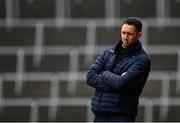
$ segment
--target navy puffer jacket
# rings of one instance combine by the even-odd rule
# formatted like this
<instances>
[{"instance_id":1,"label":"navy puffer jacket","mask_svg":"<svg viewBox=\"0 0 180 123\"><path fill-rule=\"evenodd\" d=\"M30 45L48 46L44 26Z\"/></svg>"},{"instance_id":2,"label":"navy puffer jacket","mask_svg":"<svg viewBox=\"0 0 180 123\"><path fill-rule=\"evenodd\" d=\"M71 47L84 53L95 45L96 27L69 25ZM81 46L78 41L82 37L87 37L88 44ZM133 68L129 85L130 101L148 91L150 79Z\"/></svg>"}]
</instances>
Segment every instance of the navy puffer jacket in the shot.
<instances>
[{"instance_id":1,"label":"navy puffer jacket","mask_svg":"<svg viewBox=\"0 0 180 123\"><path fill-rule=\"evenodd\" d=\"M102 53L90 67L87 74L87 84L95 88L95 92L94 92L92 97L91 106L93 113L98 115L115 114L121 114L135 116L137 115L137 109L139 102L138 102L140 94L141 94L145 83L149 74L151 63L150 59L148 55L143 49L141 43L138 41L133 47L129 48L125 56L119 62L115 62L116 54L118 53L117 46L119 46L119 42L115 47L105 49Z\"/></svg>"}]
</instances>

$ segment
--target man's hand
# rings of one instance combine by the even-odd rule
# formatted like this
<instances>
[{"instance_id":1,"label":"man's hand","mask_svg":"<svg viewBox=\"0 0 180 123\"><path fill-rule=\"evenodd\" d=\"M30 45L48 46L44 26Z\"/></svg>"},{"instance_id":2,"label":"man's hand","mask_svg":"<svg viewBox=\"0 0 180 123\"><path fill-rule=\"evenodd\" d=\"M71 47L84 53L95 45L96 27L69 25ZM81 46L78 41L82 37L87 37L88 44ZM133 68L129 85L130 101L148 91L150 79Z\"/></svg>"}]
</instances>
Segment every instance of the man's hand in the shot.
<instances>
[{"instance_id":1,"label":"man's hand","mask_svg":"<svg viewBox=\"0 0 180 123\"><path fill-rule=\"evenodd\" d=\"M125 72L120 75L123 76L128 73L126 72Z\"/></svg>"},{"instance_id":2,"label":"man's hand","mask_svg":"<svg viewBox=\"0 0 180 123\"><path fill-rule=\"evenodd\" d=\"M103 71L98 75L101 76L102 76L104 71Z\"/></svg>"}]
</instances>

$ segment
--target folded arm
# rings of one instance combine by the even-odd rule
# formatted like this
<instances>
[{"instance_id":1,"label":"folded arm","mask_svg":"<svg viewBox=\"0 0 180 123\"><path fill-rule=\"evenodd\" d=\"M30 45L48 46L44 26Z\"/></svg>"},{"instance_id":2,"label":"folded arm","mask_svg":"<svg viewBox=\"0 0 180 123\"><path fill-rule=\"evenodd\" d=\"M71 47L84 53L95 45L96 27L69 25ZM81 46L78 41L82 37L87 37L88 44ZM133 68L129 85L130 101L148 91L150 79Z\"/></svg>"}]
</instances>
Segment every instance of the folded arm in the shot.
<instances>
[{"instance_id":1,"label":"folded arm","mask_svg":"<svg viewBox=\"0 0 180 123\"><path fill-rule=\"evenodd\" d=\"M106 50L104 50L102 54L96 59L95 63L92 64L89 69L87 75L87 84L93 87L98 90L105 91L111 91L111 88L105 83L104 82L102 79L102 76L101 75L104 69L103 64L104 66L105 60L105 56Z\"/></svg>"},{"instance_id":2,"label":"folded arm","mask_svg":"<svg viewBox=\"0 0 180 123\"><path fill-rule=\"evenodd\" d=\"M125 72L120 75L115 74L109 71L105 71L102 76L103 81L112 88L119 91L127 91L140 84L144 84L149 74L150 68L150 60L148 59L139 59L138 61L134 62L134 64Z\"/></svg>"}]
</instances>

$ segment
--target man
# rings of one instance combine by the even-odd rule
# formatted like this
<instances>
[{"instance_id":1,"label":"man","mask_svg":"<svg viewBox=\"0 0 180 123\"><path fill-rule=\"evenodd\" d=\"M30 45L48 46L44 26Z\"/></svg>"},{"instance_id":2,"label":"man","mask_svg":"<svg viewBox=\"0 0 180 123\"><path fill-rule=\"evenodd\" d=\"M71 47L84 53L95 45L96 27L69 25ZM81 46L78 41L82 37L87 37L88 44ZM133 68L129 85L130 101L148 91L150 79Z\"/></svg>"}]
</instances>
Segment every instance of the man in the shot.
<instances>
[{"instance_id":1,"label":"man","mask_svg":"<svg viewBox=\"0 0 180 123\"><path fill-rule=\"evenodd\" d=\"M137 109L139 101L139 97L142 92L144 86L150 71L151 62L149 57L147 53L143 49L141 44L139 40L142 35L142 25L141 21L134 17L127 18L122 24L121 31L121 39L114 47L105 49L102 53L90 67L87 74L87 84L96 89L92 97L91 108L95 116L94 122L134 122L137 114Z\"/></svg>"}]
</instances>

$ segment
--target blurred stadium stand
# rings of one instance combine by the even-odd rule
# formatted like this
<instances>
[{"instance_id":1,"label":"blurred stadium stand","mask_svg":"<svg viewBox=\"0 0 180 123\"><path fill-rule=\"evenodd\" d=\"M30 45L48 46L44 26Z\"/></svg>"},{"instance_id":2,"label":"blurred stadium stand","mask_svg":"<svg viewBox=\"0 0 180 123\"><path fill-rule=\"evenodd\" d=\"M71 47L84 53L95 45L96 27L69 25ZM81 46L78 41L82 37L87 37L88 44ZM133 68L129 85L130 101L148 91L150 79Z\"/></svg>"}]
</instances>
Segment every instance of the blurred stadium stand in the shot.
<instances>
[{"instance_id":1,"label":"blurred stadium stand","mask_svg":"<svg viewBox=\"0 0 180 123\"><path fill-rule=\"evenodd\" d=\"M1 38L0 45L0 121L68 121L80 121L84 122L93 120L93 115L90 109L90 99L93 89L86 85L85 76L89 66L105 47L109 47L116 43L119 38L120 25L123 19L129 16L137 16L142 19L144 25L143 30L144 34L142 38L143 47L147 50L151 57L152 61L152 70L140 100L140 104L138 114L136 121L156 121L171 122L176 121L180 122L180 41L178 41L180 38L180 0L0 0L0 34Z\"/></svg>"}]
</instances>

